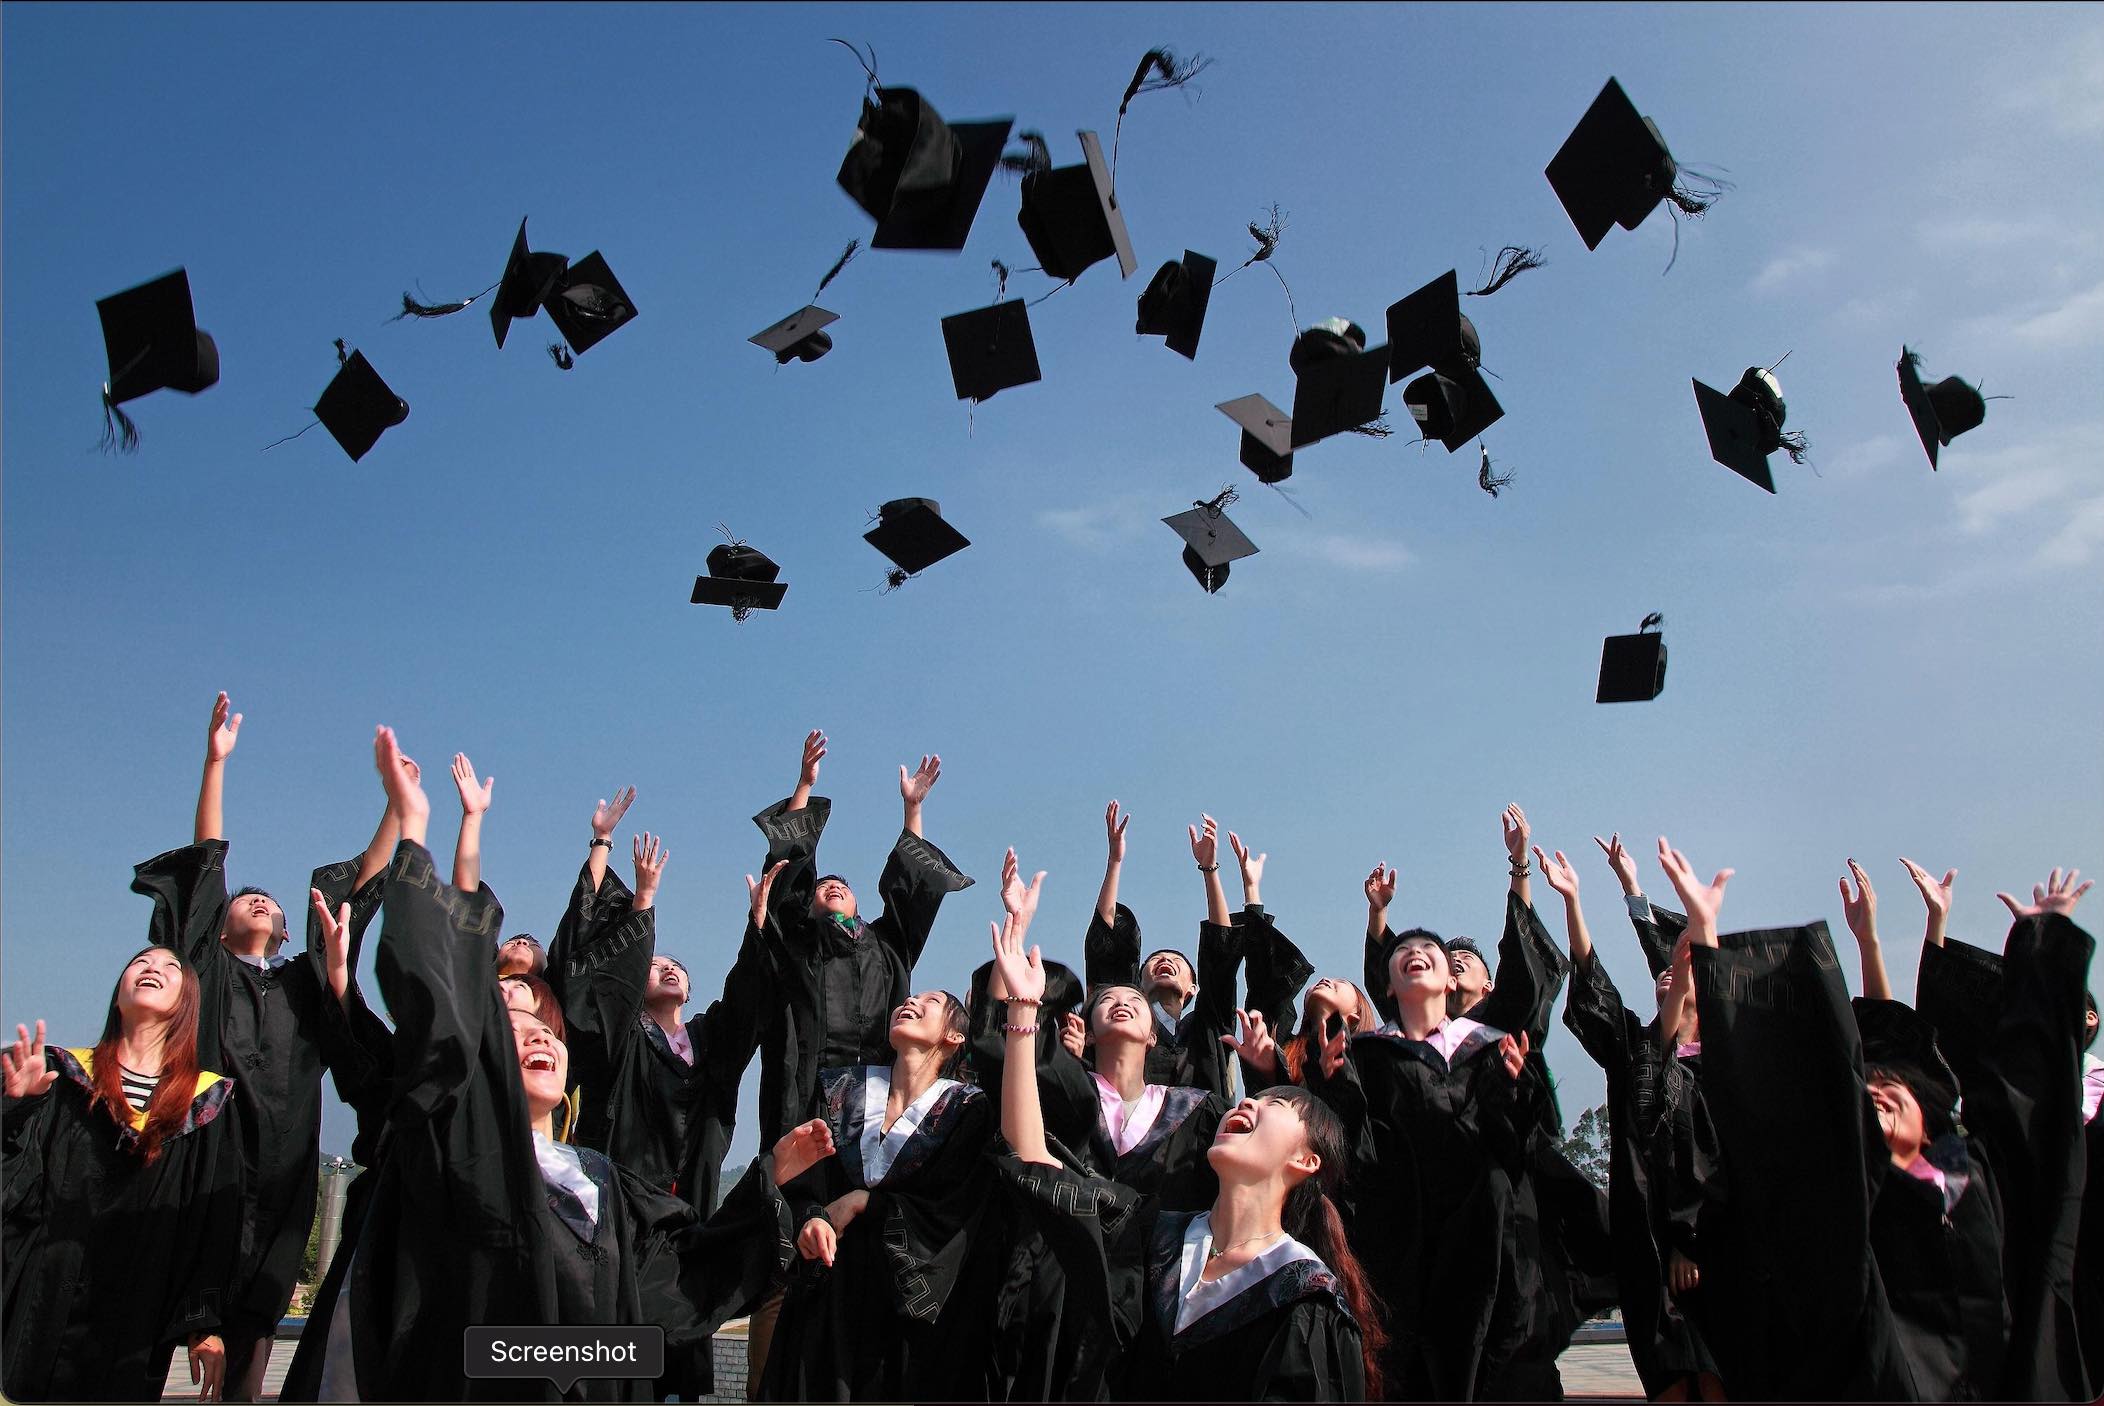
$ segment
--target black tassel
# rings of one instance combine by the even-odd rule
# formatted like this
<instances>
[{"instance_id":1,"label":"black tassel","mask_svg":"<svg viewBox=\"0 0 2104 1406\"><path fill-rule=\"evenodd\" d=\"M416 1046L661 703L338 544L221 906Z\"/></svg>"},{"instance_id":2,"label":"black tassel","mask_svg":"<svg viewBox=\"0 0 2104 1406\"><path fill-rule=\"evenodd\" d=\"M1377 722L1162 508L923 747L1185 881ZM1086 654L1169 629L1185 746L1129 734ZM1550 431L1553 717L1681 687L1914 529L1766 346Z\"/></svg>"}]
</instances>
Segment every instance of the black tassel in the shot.
<instances>
[{"instance_id":1,"label":"black tassel","mask_svg":"<svg viewBox=\"0 0 2104 1406\"><path fill-rule=\"evenodd\" d=\"M1510 471L1500 474L1494 473L1492 463L1486 447L1478 445L1481 452L1478 482L1480 488L1495 499L1499 496L1499 490L1509 485L1514 480L1514 474Z\"/></svg>"},{"instance_id":2,"label":"black tassel","mask_svg":"<svg viewBox=\"0 0 2104 1406\"><path fill-rule=\"evenodd\" d=\"M100 443L101 452L108 453L118 449L125 453L136 452L140 442L140 436L135 424L110 397L109 388L105 387L101 396L104 415L105 427Z\"/></svg>"},{"instance_id":3,"label":"black tassel","mask_svg":"<svg viewBox=\"0 0 2104 1406\"><path fill-rule=\"evenodd\" d=\"M848 48L867 75L867 85L873 87L880 86L875 66L876 60L873 44L868 45L868 55L866 59L861 51L848 41L836 37L828 40Z\"/></svg>"},{"instance_id":4,"label":"black tassel","mask_svg":"<svg viewBox=\"0 0 2104 1406\"><path fill-rule=\"evenodd\" d=\"M561 342L547 345L546 349L557 368L563 371L571 371L574 366L574 357L567 347Z\"/></svg>"},{"instance_id":5,"label":"black tassel","mask_svg":"<svg viewBox=\"0 0 2104 1406\"><path fill-rule=\"evenodd\" d=\"M406 317L431 318L447 316L466 309L497 288L499 284L493 284L488 288L464 301L435 304L421 302L406 291L402 296L402 310L388 321L399 321Z\"/></svg>"},{"instance_id":6,"label":"black tassel","mask_svg":"<svg viewBox=\"0 0 2104 1406\"><path fill-rule=\"evenodd\" d=\"M1113 156L1110 165L1112 185L1114 190L1123 119L1132 99L1142 93L1184 87L1210 66L1213 61L1201 55L1187 61L1179 61L1168 49L1151 49L1143 56L1121 100L1114 126Z\"/></svg>"},{"instance_id":7,"label":"black tassel","mask_svg":"<svg viewBox=\"0 0 2104 1406\"><path fill-rule=\"evenodd\" d=\"M842 254L825 274L813 295L813 302L861 249L860 239L850 240Z\"/></svg>"},{"instance_id":8,"label":"black tassel","mask_svg":"<svg viewBox=\"0 0 2104 1406\"><path fill-rule=\"evenodd\" d=\"M1494 263L1491 276L1482 287L1468 292L1466 296L1489 296L1503 288L1521 273L1544 266L1545 260L1537 251L1519 246L1503 246Z\"/></svg>"},{"instance_id":9,"label":"black tassel","mask_svg":"<svg viewBox=\"0 0 2104 1406\"><path fill-rule=\"evenodd\" d=\"M995 302L999 302L1005 295L1007 283L1011 273L1010 268L1002 261L995 259L990 261L992 270L996 274L998 282Z\"/></svg>"},{"instance_id":10,"label":"black tassel","mask_svg":"<svg viewBox=\"0 0 2104 1406\"><path fill-rule=\"evenodd\" d=\"M1276 266L1269 263L1281 238L1287 217L1278 204L1274 203L1267 208L1265 224L1252 223L1246 228L1259 247L1241 265L1215 280L1215 288L1253 264L1264 263L1277 279L1288 302L1290 323L1296 336L1300 330L1296 307L1290 287Z\"/></svg>"},{"instance_id":11,"label":"black tassel","mask_svg":"<svg viewBox=\"0 0 2104 1406\"><path fill-rule=\"evenodd\" d=\"M1024 154L1003 154L1000 165L1003 170L1019 174L1028 175L1051 170L1053 165L1048 143L1042 133L1035 131L1024 131L1015 139L1025 144L1028 149Z\"/></svg>"},{"instance_id":12,"label":"black tassel","mask_svg":"<svg viewBox=\"0 0 2104 1406\"><path fill-rule=\"evenodd\" d=\"M1222 491L1209 501L1194 501L1194 506L1214 516L1220 515L1227 506L1239 500L1239 492L1232 485L1224 487Z\"/></svg>"},{"instance_id":13,"label":"black tassel","mask_svg":"<svg viewBox=\"0 0 2104 1406\"><path fill-rule=\"evenodd\" d=\"M287 442L298 439L321 422L315 420L301 430L290 436L286 436L263 447L263 453Z\"/></svg>"},{"instance_id":14,"label":"black tassel","mask_svg":"<svg viewBox=\"0 0 2104 1406\"><path fill-rule=\"evenodd\" d=\"M1794 463L1801 465L1808 463L1808 443L1806 435L1801 431L1790 431L1779 434L1780 446Z\"/></svg>"},{"instance_id":15,"label":"black tassel","mask_svg":"<svg viewBox=\"0 0 2104 1406\"><path fill-rule=\"evenodd\" d=\"M887 594L900 588L910 579L911 574L901 568L894 567L885 574L885 585L880 593Z\"/></svg>"},{"instance_id":16,"label":"black tassel","mask_svg":"<svg viewBox=\"0 0 2104 1406\"><path fill-rule=\"evenodd\" d=\"M1378 418L1363 425L1352 427L1350 432L1373 438L1384 439L1392 436L1394 431L1385 411Z\"/></svg>"},{"instance_id":17,"label":"black tassel","mask_svg":"<svg viewBox=\"0 0 2104 1406\"><path fill-rule=\"evenodd\" d=\"M1662 626L1663 620L1662 613L1653 612L1646 615L1640 623L1640 634Z\"/></svg>"},{"instance_id":18,"label":"black tassel","mask_svg":"<svg viewBox=\"0 0 2104 1406\"><path fill-rule=\"evenodd\" d=\"M751 616L755 608L750 605L738 603L735 599L731 607L732 618L737 622L743 622Z\"/></svg>"},{"instance_id":19,"label":"black tassel","mask_svg":"<svg viewBox=\"0 0 2104 1406\"><path fill-rule=\"evenodd\" d=\"M334 339L334 345L338 358L340 368L348 364L349 352L347 348L345 339Z\"/></svg>"}]
</instances>

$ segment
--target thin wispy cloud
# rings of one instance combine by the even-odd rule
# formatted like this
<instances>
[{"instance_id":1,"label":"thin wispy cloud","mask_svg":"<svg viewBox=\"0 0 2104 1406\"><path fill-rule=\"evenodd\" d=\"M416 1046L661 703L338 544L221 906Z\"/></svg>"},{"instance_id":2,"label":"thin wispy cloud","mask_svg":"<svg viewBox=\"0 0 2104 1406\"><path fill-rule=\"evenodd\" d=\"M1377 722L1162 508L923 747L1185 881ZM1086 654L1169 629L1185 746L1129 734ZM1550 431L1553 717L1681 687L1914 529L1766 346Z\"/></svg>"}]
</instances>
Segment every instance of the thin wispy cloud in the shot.
<instances>
[{"instance_id":1,"label":"thin wispy cloud","mask_svg":"<svg viewBox=\"0 0 2104 1406\"><path fill-rule=\"evenodd\" d=\"M1805 247L1788 251L1769 260L1751 282L1751 291L1758 293L1772 292L1833 265L1837 257L1832 249Z\"/></svg>"},{"instance_id":2,"label":"thin wispy cloud","mask_svg":"<svg viewBox=\"0 0 2104 1406\"><path fill-rule=\"evenodd\" d=\"M1830 475L1842 478L1866 476L1905 462L1910 451L1918 455L1918 440L1894 434L1881 434L1853 442L1831 451L1821 450L1818 459L1821 470Z\"/></svg>"},{"instance_id":3,"label":"thin wispy cloud","mask_svg":"<svg viewBox=\"0 0 2104 1406\"><path fill-rule=\"evenodd\" d=\"M2104 495L2104 424L2092 423L1997 448L1974 452L1952 466L1972 487L1961 490L1954 500L1957 530L1968 536L1983 536L2021 521L2034 541L2054 541L2070 521L2090 510L2085 506ZM2058 526L2042 519L2048 509L2058 509L2065 519ZM2070 542L2082 541L2079 531Z\"/></svg>"},{"instance_id":4,"label":"thin wispy cloud","mask_svg":"<svg viewBox=\"0 0 2104 1406\"><path fill-rule=\"evenodd\" d=\"M1942 254L1989 252L2031 246L2054 237L2053 228L2042 218L2011 218L1969 214L1934 218L1917 225L1916 238L1930 252Z\"/></svg>"},{"instance_id":5,"label":"thin wispy cloud","mask_svg":"<svg viewBox=\"0 0 2104 1406\"><path fill-rule=\"evenodd\" d=\"M2006 102L2012 110L2040 119L2062 135L2080 137L2104 135L2104 85L2097 76L2104 71L2104 29L2095 29L2059 46L2058 66L2028 68L2021 82L2010 86Z\"/></svg>"},{"instance_id":6,"label":"thin wispy cloud","mask_svg":"<svg viewBox=\"0 0 2104 1406\"><path fill-rule=\"evenodd\" d=\"M2104 341L2104 280L2018 322L2008 330L2014 339L2044 350L2064 350Z\"/></svg>"},{"instance_id":7,"label":"thin wispy cloud","mask_svg":"<svg viewBox=\"0 0 2104 1406\"><path fill-rule=\"evenodd\" d=\"M1368 573L1386 573L1401 570L1414 559L1409 551L1398 543L1326 533L1307 544L1316 556L1333 565L1350 571Z\"/></svg>"},{"instance_id":8,"label":"thin wispy cloud","mask_svg":"<svg viewBox=\"0 0 2104 1406\"><path fill-rule=\"evenodd\" d=\"M1037 525L1075 547L1100 552L1137 539L1144 530L1165 514L1152 511L1149 505L1133 495L1125 495L1116 499L1077 507L1040 509L1034 516Z\"/></svg>"}]
</instances>

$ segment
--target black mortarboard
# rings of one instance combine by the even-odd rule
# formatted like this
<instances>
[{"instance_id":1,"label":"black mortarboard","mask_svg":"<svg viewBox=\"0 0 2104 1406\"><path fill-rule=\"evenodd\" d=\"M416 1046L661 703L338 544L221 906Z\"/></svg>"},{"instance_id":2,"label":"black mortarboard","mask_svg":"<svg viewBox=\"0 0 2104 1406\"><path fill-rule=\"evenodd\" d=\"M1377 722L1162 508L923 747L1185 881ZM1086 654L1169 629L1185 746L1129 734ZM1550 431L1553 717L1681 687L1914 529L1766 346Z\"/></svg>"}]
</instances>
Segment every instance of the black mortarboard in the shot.
<instances>
[{"instance_id":1,"label":"black mortarboard","mask_svg":"<svg viewBox=\"0 0 2104 1406\"><path fill-rule=\"evenodd\" d=\"M635 318L638 313L600 253L595 251L569 267L543 302L551 318L574 354L580 355Z\"/></svg>"},{"instance_id":2,"label":"black mortarboard","mask_svg":"<svg viewBox=\"0 0 2104 1406\"><path fill-rule=\"evenodd\" d=\"M106 448L119 439L126 450L137 447L137 428L116 406L165 387L193 395L217 383L219 376L219 355L212 335L197 328L186 270L180 268L149 282L97 301L109 366L109 378L103 390Z\"/></svg>"},{"instance_id":3,"label":"black mortarboard","mask_svg":"<svg viewBox=\"0 0 2104 1406\"><path fill-rule=\"evenodd\" d=\"M1634 231L1658 203L1671 195L1679 169L1655 124L1639 112L1612 76L1546 168L1545 175L1589 250L1597 248L1614 224Z\"/></svg>"},{"instance_id":4,"label":"black mortarboard","mask_svg":"<svg viewBox=\"0 0 2104 1406\"><path fill-rule=\"evenodd\" d=\"M880 87L864 101L860 126L838 172L838 183L879 225L870 242L877 248L961 250L1007 140L1013 118L949 125L914 89Z\"/></svg>"},{"instance_id":5,"label":"black mortarboard","mask_svg":"<svg viewBox=\"0 0 2104 1406\"><path fill-rule=\"evenodd\" d=\"M690 603L731 607L735 619L742 620L754 609L777 609L786 593L787 583L778 583L779 566L754 548L739 541L715 546L706 558L707 575L696 577Z\"/></svg>"},{"instance_id":6,"label":"black mortarboard","mask_svg":"<svg viewBox=\"0 0 2104 1406\"><path fill-rule=\"evenodd\" d=\"M352 351L313 409L316 417L355 463L371 449L385 430L405 421L410 410L405 401L396 396L360 352Z\"/></svg>"},{"instance_id":7,"label":"black mortarboard","mask_svg":"<svg viewBox=\"0 0 2104 1406\"><path fill-rule=\"evenodd\" d=\"M1224 513L1223 501L1232 501L1232 494L1208 503L1198 503L1188 510L1163 519L1186 543L1183 562L1207 592L1216 592L1227 581L1230 562L1257 554L1258 549Z\"/></svg>"},{"instance_id":8,"label":"black mortarboard","mask_svg":"<svg viewBox=\"0 0 2104 1406\"><path fill-rule=\"evenodd\" d=\"M1780 445L1780 425L1763 417L1763 403L1751 393L1724 395L1696 379L1692 384L1713 459L1771 494L1775 491L1766 455ZM1778 409L1782 403L1778 395L1772 401ZM1747 373L1749 378L1758 374L1758 367Z\"/></svg>"},{"instance_id":9,"label":"black mortarboard","mask_svg":"<svg viewBox=\"0 0 2104 1406\"><path fill-rule=\"evenodd\" d=\"M1903 399L1933 470L1938 466L1939 446L1947 446L1953 438L1983 423L1985 399L1977 389L1954 375L1925 387L1920 379L1918 355L1904 347L1897 369Z\"/></svg>"},{"instance_id":10,"label":"black mortarboard","mask_svg":"<svg viewBox=\"0 0 2104 1406\"><path fill-rule=\"evenodd\" d=\"M1260 394L1252 394L1215 406L1241 427L1240 462L1255 473L1261 482L1274 485L1292 475L1292 420Z\"/></svg>"},{"instance_id":11,"label":"black mortarboard","mask_svg":"<svg viewBox=\"0 0 2104 1406\"><path fill-rule=\"evenodd\" d=\"M815 305L809 305L747 339L752 343L773 353L778 364L785 364L791 360L814 362L832 349L832 340L822 329L838 320L838 315Z\"/></svg>"},{"instance_id":12,"label":"black mortarboard","mask_svg":"<svg viewBox=\"0 0 2104 1406\"><path fill-rule=\"evenodd\" d=\"M551 253L537 253L530 250L526 238L526 221L523 217L490 309L491 319L497 347L503 347L511 320L531 318L560 283L569 265L567 256Z\"/></svg>"},{"instance_id":13,"label":"black mortarboard","mask_svg":"<svg viewBox=\"0 0 2104 1406\"><path fill-rule=\"evenodd\" d=\"M1450 453L1457 451L1503 417L1504 412L1478 369L1456 366L1444 371L1429 372L1410 383L1404 390L1404 401L1424 438L1439 440Z\"/></svg>"},{"instance_id":14,"label":"black mortarboard","mask_svg":"<svg viewBox=\"0 0 2104 1406\"><path fill-rule=\"evenodd\" d=\"M1194 361L1209 303L1210 293L1217 266L1215 260L1187 249L1182 260L1164 263L1138 300L1136 331L1139 335L1164 335L1168 348Z\"/></svg>"},{"instance_id":15,"label":"black mortarboard","mask_svg":"<svg viewBox=\"0 0 2104 1406\"><path fill-rule=\"evenodd\" d=\"M1851 1006L1860 1034L1863 1065L1881 1067L1900 1077L1911 1089L1924 1116L1925 1126L1931 1138L1952 1131L1961 1095L1960 1081L1938 1046L1935 1027L1911 1007L1897 1000L1852 997Z\"/></svg>"},{"instance_id":16,"label":"black mortarboard","mask_svg":"<svg viewBox=\"0 0 2104 1406\"><path fill-rule=\"evenodd\" d=\"M1390 306L1387 312L1390 381L1395 382L1422 368L1448 371L1452 368L1472 369L1480 363L1480 343L1474 324L1460 309L1457 271L1451 270Z\"/></svg>"},{"instance_id":17,"label":"black mortarboard","mask_svg":"<svg viewBox=\"0 0 2104 1406\"><path fill-rule=\"evenodd\" d=\"M958 399L982 401L1005 389L1036 382L1042 379L1024 301L1015 299L943 318L941 326Z\"/></svg>"},{"instance_id":18,"label":"black mortarboard","mask_svg":"<svg viewBox=\"0 0 2104 1406\"><path fill-rule=\"evenodd\" d=\"M1607 703L1654 700L1662 691L1667 667L1667 652L1662 633L1657 632L1663 618L1655 613L1646 617L1637 634L1608 637L1604 643L1595 703Z\"/></svg>"},{"instance_id":19,"label":"black mortarboard","mask_svg":"<svg viewBox=\"0 0 2104 1406\"><path fill-rule=\"evenodd\" d=\"M1094 263L1115 255L1123 277L1129 277L1138 266L1097 135L1083 130L1078 135L1086 157L1085 164L1034 171L1023 177L1018 222L1045 273L1062 280L1073 280Z\"/></svg>"},{"instance_id":20,"label":"black mortarboard","mask_svg":"<svg viewBox=\"0 0 2104 1406\"><path fill-rule=\"evenodd\" d=\"M1296 339L1289 358L1297 375L1289 443L1295 449L1370 423L1380 417L1387 380L1388 349L1385 345L1365 351L1365 332L1342 318L1304 330Z\"/></svg>"},{"instance_id":21,"label":"black mortarboard","mask_svg":"<svg viewBox=\"0 0 2104 1406\"><path fill-rule=\"evenodd\" d=\"M917 497L888 501L880 507L878 524L864 535L864 539L906 574L915 574L969 546L971 542L942 518L937 501Z\"/></svg>"}]
</instances>

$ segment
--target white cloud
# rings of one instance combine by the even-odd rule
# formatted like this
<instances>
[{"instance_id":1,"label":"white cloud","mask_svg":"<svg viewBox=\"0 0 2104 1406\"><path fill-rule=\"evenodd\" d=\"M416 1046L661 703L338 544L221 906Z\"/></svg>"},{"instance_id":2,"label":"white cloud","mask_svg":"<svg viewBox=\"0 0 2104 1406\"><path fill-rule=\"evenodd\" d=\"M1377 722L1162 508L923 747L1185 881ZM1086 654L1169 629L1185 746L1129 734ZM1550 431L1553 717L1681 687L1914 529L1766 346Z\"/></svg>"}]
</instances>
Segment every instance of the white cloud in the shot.
<instances>
[{"instance_id":1,"label":"white cloud","mask_svg":"<svg viewBox=\"0 0 2104 1406\"><path fill-rule=\"evenodd\" d=\"M1835 451L1817 450L1816 461L1822 471L1844 477L1867 475L1905 461L1910 451L1918 454L1918 440L1913 437L1893 434L1879 434L1868 439L1850 443Z\"/></svg>"},{"instance_id":2,"label":"white cloud","mask_svg":"<svg viewBox=\"0 0 2104 1406\"><path fill-rule=\"evenodd\" d=\"M2027 317L2008 330L2012 337L2040 348L2058 350L2081 346L2104 339L2104 280L2051 307Z\"/></svg>"},{"instance_id":3,"label":"white cloud","mask_svg":"<svg viewBox=\"0 0 2104 1406\"><path fill-rule=\"evenodd\" d=\"M1127 495L1114 500L1072 508L1042 509L1035 514L1036 524L1074 546L1094 551L1104 551L1120 543L1134 540L1148 523L1163 515L1154 512L1136 496Z\"/></svg>"},{"instance_id":4,"label":"white cloud","mask_svg":"<svg viewBox=\"0 0 2104 1406\"><path fill-rule=\"evenodd\" d=\"M1946 467L1973 486L1959 491L1954 501L1959 531L1977 537L2043 508L2052 507L2080 516L2090 511L2089 502L2104 489L2104 423L2090 423L2038 438L1971 454ZM2072 518L2047 543L2066 541L2057 549L2064 554L2079 547L2085 540L2080 531L2067 535ZM2049 556L2042 548L2033 561L2045 564Z\"/></svg>"},{"instance_id":5,"label":"white cloud","mask_svg":"<svg viewBox=\"0 0 2104 1406\"><path fill-rule=\"evenodd\" d=\"M2022 82L2011 87L2007 100L2010 109L2040 117L2064 135L2080 137L2104 134L2104 86L2097 78L2104 70L2104 29L2095 29L2057 47L2064 58L2058 69L2030 69Z\"/></svg>"},{"instance_id":6,"label":"white cloud","mask_svg":"<svg viewBox=\"0 0 2104 1406\"><path fill-rule=\"evenodd\" d=\"M2088 564L2093 555L2104 554L2104 496L2096 496L2080 503L2066 516L2059 530L2039 547L2033 559L2038 566L2053 568L2079 567Z\"/></svg>"},{"instance_id":7,"label":"white cloud","mask_svg":"<svg viewBox=\"0 0 2104 1406\"><path fill-rule=\"evenodd\" d=\"M1412 553L1398 543L1354 538L1339 534L1326 534L1311 541L1309 546L1320 557L1331 564L1352 571L1382 573L1399 570L1413 561Z\"/></svg>"},{"instance_id":8,"label":"white cloud","mask_svg":"<svg viewBox=\"0 0 2104 1406\"><path fill-rule=\"evenodd\" d=\"M1807 274L1815 273L1831 266L1837 258L1833 250L1807 247L1788 251L1769 260L1752 281L1751 290L1757 293L1771 292Z\"/></svg>"}]
</instances>

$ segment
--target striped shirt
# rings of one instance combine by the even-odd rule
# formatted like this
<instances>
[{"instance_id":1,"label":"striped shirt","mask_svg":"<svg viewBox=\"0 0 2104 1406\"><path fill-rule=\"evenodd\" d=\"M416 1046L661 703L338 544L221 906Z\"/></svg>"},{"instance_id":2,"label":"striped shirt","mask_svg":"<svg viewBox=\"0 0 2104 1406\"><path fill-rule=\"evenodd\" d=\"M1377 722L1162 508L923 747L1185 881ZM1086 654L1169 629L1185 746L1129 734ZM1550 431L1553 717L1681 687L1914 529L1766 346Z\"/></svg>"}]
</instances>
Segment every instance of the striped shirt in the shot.
<instances>
[{"instance_id":1,"label":"striped shirt","mask_svg":"<svg viewBox=\"0 0 2104 1406\"><path fill-rule=\"evenodd\" d=\"M135 1113L145 1113L160 1079L159 1075L141 1075L120 1065L120 1077L126 1100Z\"/></svg>"}]
</instances>

